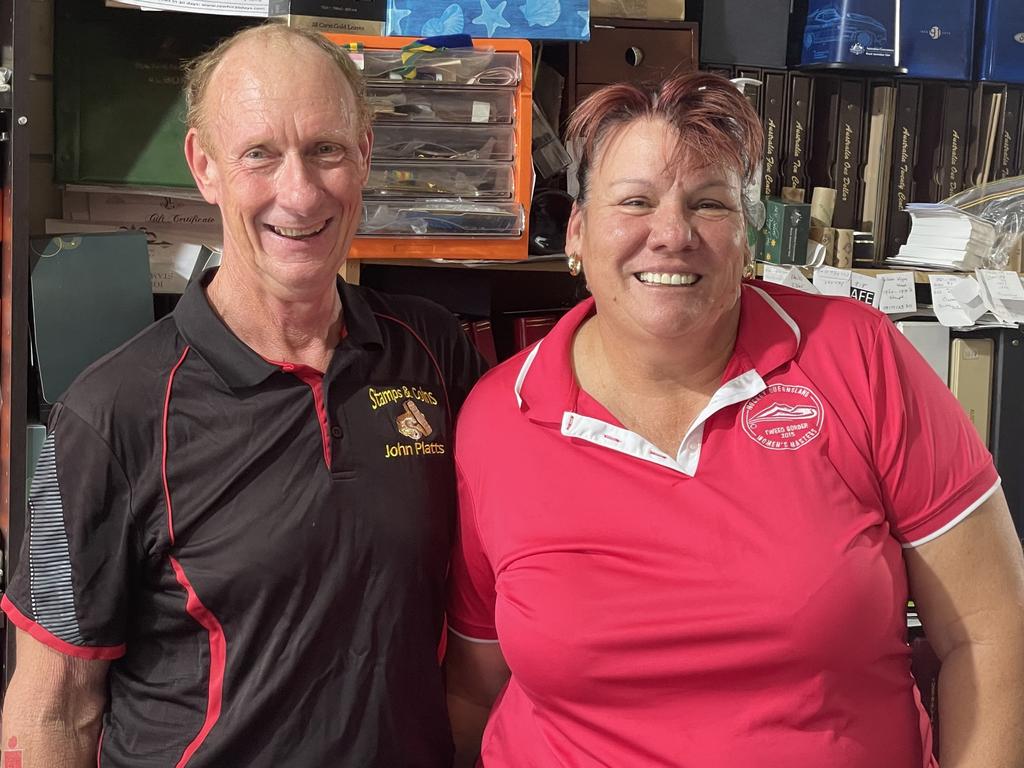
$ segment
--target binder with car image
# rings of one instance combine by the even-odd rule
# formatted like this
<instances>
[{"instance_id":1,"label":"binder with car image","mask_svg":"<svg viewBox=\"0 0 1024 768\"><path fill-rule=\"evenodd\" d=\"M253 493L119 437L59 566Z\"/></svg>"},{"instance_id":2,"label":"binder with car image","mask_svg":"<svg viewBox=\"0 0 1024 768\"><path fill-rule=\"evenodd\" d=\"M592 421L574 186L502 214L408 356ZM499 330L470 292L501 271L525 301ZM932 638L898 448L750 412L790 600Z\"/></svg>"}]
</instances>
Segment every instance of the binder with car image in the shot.
<instances>
[{"instance_id":1,"label":"binder with car image","mask_svg":"<svg viewBox=\"0 0 1024 768\"><path fill-rule=\"evenodd\" d=\"M898 67L896 30L897 24L896 4L885 0L810 0L802 38L801 66L843 67L876 70L892 70Z\"/></svg>"}]
</instances>

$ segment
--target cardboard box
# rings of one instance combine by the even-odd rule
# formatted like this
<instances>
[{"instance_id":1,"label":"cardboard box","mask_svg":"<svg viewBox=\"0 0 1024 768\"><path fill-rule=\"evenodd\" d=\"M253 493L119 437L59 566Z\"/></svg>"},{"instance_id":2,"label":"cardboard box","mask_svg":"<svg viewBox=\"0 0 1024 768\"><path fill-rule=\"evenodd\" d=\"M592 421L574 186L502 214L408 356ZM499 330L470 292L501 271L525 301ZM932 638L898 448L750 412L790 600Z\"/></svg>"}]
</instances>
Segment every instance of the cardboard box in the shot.
<instances>
[{"instance_id":1,"label":"cardboard box","mask_svg":"<svg viewBox=\"0 0 1024 768\"><path fill-rule=\"evenodd\" d=\"M685 10L686 0L590 0L590 13L592 17L607 17L658 20L685 20Z\"/></svg>"},{"instance_id":2,"label":"cardboard box","mask_svg":"<svg viewBox=\"0 0 1024 768\"><path fill-rule=\"evenodd\" d=\"M778 198L767 198L765 202L766 208L766 219L764 227L764 247L763 260L771 263L784 265L791 264L805 264L810 223L810 204L789 202Z\"/></svg>"},{"instance_id":3,"label":"cardboard box","mask_svg":"<svg viewBox=\"0 0 1024 768\"><path fill-rule=\"evenodd\" d=\"M384 33L387 16L387 0L269 0L269 15L273 17L285 17L289 25L324 32L380 35Z\"/></svg>"}]
</instances>

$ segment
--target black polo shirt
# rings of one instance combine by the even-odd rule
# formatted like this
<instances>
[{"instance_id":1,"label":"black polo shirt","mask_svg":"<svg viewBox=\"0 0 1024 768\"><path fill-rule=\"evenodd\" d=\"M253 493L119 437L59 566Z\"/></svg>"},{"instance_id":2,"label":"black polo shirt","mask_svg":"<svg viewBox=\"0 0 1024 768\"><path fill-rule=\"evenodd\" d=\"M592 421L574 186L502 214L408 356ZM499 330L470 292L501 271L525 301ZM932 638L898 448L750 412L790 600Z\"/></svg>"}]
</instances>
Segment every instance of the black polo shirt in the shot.
<instances>
[{"instance_id":1,"label":"black polo shirt","mask_svg":"<svg viewBox=\"0 0 1024 768\"><path fill-rule=\"evenodd\" d=\"M212 311L200 286L190 287L174 312L87 370L53 411L49 434L31 491L29 528L22 559L2 605L16 625L57 650L84 658L111 659L109 710L104 719L100 764L105 768L173 766L224 768L352 766L447 767L453 757L438 653L443 631L444 584L455 512L452 417L484 366L451 314L422 299L387 296L339 281L347 332L322 377L311 369L266 361L235 337Z\"/></svg>"}]
</instances>

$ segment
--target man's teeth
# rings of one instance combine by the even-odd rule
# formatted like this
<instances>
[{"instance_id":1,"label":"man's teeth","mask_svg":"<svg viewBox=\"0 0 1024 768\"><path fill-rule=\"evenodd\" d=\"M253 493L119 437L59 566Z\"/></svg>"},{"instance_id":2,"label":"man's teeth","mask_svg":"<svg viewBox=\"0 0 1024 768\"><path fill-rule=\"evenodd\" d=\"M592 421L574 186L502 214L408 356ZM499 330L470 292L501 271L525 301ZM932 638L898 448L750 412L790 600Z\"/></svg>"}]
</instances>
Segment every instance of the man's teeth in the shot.
<instances>
[{"instance_id":1,"label":"man's teeth","mask_svg":"<svg viewBox=\"0 0 1024 768\"><path fill-rule=\"evenodd\" d=\"M272 226L271 228L275 233L285 237L294 238L298 238L310 236L316 234L324 228L324 222L318 224L304 229L296 229Z\"/></svg>"},{"instance_id":2,"label":"man's teeth","mask_svg":"<svg viewBox=\"0 0 1024 768\"><path fill-rule=\"evenodd\" d=\"M698 281L699 275L687 273L663 273L643 272L638 274L639 280L644 283L664 285L692 285Z\"/></svg>"}]
</instances>

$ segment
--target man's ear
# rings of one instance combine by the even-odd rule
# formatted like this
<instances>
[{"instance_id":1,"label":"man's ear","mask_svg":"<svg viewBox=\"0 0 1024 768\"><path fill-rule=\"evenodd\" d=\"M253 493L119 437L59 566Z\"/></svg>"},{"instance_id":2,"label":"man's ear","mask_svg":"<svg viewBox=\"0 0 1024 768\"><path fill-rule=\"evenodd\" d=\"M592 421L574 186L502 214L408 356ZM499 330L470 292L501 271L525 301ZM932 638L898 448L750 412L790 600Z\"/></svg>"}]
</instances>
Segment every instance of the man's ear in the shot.
<instances>
[{"instance_id":1,"label":"man's ear","mask_svg":"<svg viewBox=\"0 0 1024 768\"><path fill-rule=\"evenodd\" d=\"M361 185L365 186L368 180L371 162L371 156L374 138L372 128L367 128L365 133L361 138L359 142L359 151L362 158L363 170Z\"/></svg>"},{"instance_id":2,"label":"man's ear","mask_svg":"<svg viewBox=\"0 0 1024 768\"><path fill-rule=\"evenodd\" d=\"M204 147L195 128L190 128L185 138L184 150L187 164L200 192L208 203L216 205L219 201L217 197L218 182L218 170L215 160Z\"/></svg>"}]
</instances>

